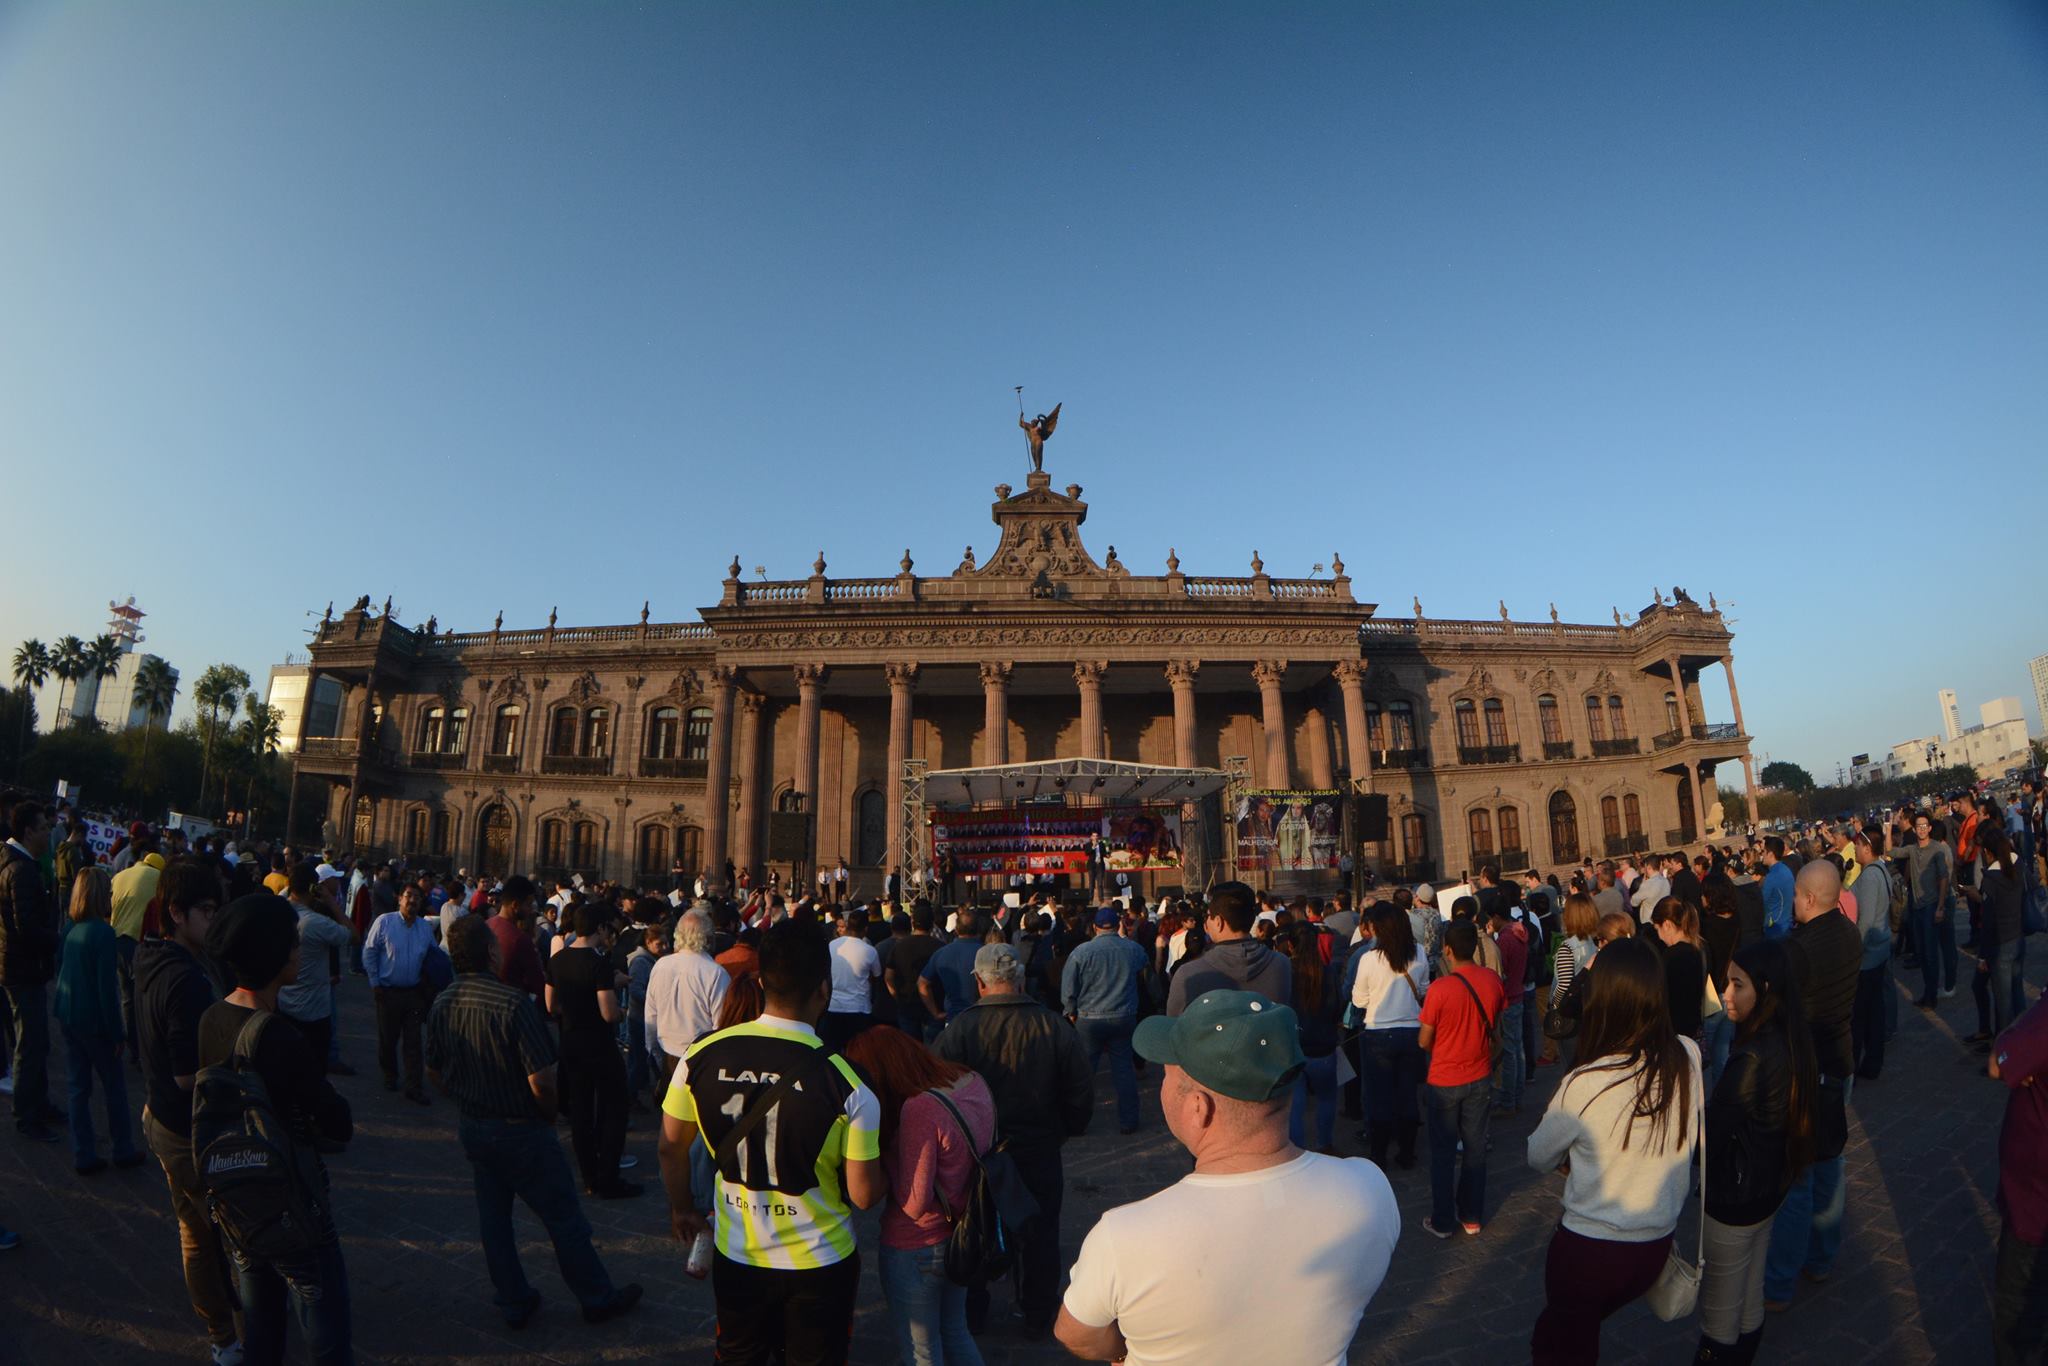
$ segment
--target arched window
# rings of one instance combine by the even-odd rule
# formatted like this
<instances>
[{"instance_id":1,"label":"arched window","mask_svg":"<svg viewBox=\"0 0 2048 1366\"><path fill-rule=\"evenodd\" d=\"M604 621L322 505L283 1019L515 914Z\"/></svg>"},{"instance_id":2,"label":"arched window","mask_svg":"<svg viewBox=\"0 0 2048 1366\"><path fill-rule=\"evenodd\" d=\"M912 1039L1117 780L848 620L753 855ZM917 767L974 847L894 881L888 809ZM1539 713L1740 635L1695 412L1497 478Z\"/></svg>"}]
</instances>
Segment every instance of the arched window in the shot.
<instances>
[{"instance_id":1,"label":"arched window","mask_svg":"<svg viewBox=\"0 0 2048 1366\"><path fill-rule=\"evenodd\" d=\"M1544 693L1537 700L1538 715L1542 741L1546 744L1560 743L1565 739L1556 696Z\"/></svg>"},{"instance_id":2,"label":"arched window","mask_svg":"<svg viewBox=\"0 0 2048 1366\"><path fill-rule=\"evenodd\" d=\"M441 751L446 714L442 706L432 706L425 710L421 717L415 751L423 753L436 753Z\"/></svg>"},{"instance_id":3,"label":"arched window","mask_svg":"<svg viewBox=\"0 0 2048 1366\"><path fill-rule=\"evenodd\" d=\"M686 873L693 874L698 871L701 863L701 829L693 826L684 826L677 831L677 858Z\"/></svg>"},{"instance_id":4,"label":"arched window","mask_svg":"<svg viewBox=\"0 0 2048 1366\"><path fill-rule=\"evenodd\" d=\"M889 852L886 847L887 839L886 799L880 790L870 789L860 793L857 805L856 864L868 867L882 867L889 861Z\"/></svg>"},{"instance_id":5,"label":"arched window","mask_svg":"<svg viewBox=\"0 0 2048 1366\"><path fill-rule=\"evenodd\" d=\"M424 852L427 846L428 814L424 808L414 808L406 813L404 850L408 853Z\"/></svg>"},{"instance_id":6,"label":"arched window","mask_svg":"<svg viewBox=\"0 0 2048 1366\"><path fill-rule=\"evenodd\" d=\"M685 717L683 759L708 762L712 724L712 710L707 707L692 707Z\"/></svg>"},{"instance_id":7,"label":"arched window","mask_svg":"<svg viewBox=\"0 0 2048 1366\"><path fill-rule=\"evenodd\" d=\"M1412 811L1402 815L1401 824L1404 862L1412 865L1426 861L1430 853L1426 818L1420 811Z\"/></svg>"},{"instance_id":8,"label":"arched window","mask_svg":"<svg viewBox=\"0 0 2048 1366\"><path fill-rule=\"evenodd\" d=\"M1596 695L1588 695L1585 700L1588 727L1590 740L1596 743L1604 742L1607 738L1601 699Z\"/></svg>"},{"instance_id":9,"label":"arched window","mask_svg":"<svg viewBox=\"0 0 2048 1366\"><path fill-rule=\"evenodd\" d=\"M1485 699L1482 709L1487 745L1491 747L1504 747L1510 745L1504 702L1497 698Z\"/></svg>"},{"instance_id":10,"label":"arched window","mask_svg":"<svg viewBox=\"0 0 2048 1366\"><path fill-rule=\"evenodd\" d=\"M452 754L466 753L466 740L469 709L465 706L456 706L450 713L444 733L442 752Z\"/></svg>"},{"instance_id":11,"label":"arched window","mask_svg":"<svg viewBox=\"0 0 2048 1366\"><path fill-rule=\"evenodd\" d=\"M1556 863L1577 862L1580 854L1575 802L1569 793L1561 789L1553 793L1549 801L1549 816L1552 846L1552 861Z\"/></svg>"},{"instance_id":12,"label":"arched window","mask_svg":"<svg viewBox=\"0 0 2048 1366\"><path fill-rule=\"evenodd\" d=\"M584 717L584 744L582 752L585 756L602 757L608 753L610 711L604 706L589 708Z\"/></svg>"},{"instance_id":13,"label":"arched window","mask_svg":"<svg viewBox=\"0 0 2048 1366\"><path fill-rule=\"evenodd\" d=\"M1470 700L1456 702L1454 710L1456 741L1460 749L1477 748L1481 745L1477 708Z\"/></svg>"},{"instance_id":14,"label":"arched window","mask_svg":"<svg viewBox=\"0 0 2048 1366\"><path fill-rule=\"evenodd\" d=\"M1406 701L1389 702L1386 709L1387 727L1387 748L1394 750L1410 750L1416 748L1416 735L1413 709L1412 704Z\"/></svg>"},{"instance_id":15,"label":"arched window","mask_svg":"<svg viewBox=\"0 0 2048 1366\"><path fill-rule=\"evenodd\" d=\"M1627 740L1630 734L1623 699L1618 695L1610 695L1607 704L1611 733L1615 740Z\"/></svg>"},{"instance_id":16,"label":"arched window","mask_svg":"<svg viewBox=\"0 0 2048 1366\"><path fill-rule=\"evenodd\" d=\"M1368 744L1368 748L1374 751L1387 749L1385 714L1378 702L1366 702L1365 707L1365 715Z\"/></svg>"},{"instance_id":17,"label":"arched window","mask_svg":"<svg viewBox=\"0 0 2048 1366\"><path fill-rule=\"evenodd\" d=\"M639 833L636 866L643 879L666 873L669 863L670 833L668 827L655 823L641 826Z\"/></svg>"},{"instance_id":18,"label":"arched window","mask_svg":"<svg viewBox=\"0 0 2048 1366\"><path fill-rule=\"evenodd\" d=\"M1679 703L1675 692L1667 692L1663 695L1666 714L1666 728L1668 732L1677 733L1681 727Z\"/></svg>"},{"instance_id":19,"label":"arched window","mask_svg":"<svg viewBox=\"0 0 2048 1366\"><path fill-rule=\"evenodd\" d=\"M558 868L564 865L566 829L562 821L550 818L542 821L539 830L538 862L542 867Z\"/></svg>"},{"instance_id":20,"label":"arched window","mask_svg":"<svg viewBox=\"0 0 2048 1366\"><path fill-rule=\"evenodd\" d=\"M1640 799L1636 794L1624 794L1623 801L1624 822L1626 834L1631 838L1643 835Z\"/></svg>"},{"instance_id":21,"label":"arched window","mask_svg":"<svg viewBox=\"0 0 2048 1366\"><path fill-rule=\"evenodd\" d=\"M1522 852L1523 848L1518 809L1510 806L1503 806L1497 810L1497 818L1500 847L1503 854Z\"/></svg>"},{"instance_id":22,"label":"arched window","mask_svg":"<svg viewBox=\"0 0 2048 1366\"><path fill-rule=\"evenodd\" d=\"M1620 839L1622 834L1620 821L1619 804L1616 798L1612 796L1601 797L1600 806L1603 839L1609 853L1614 852L1614 846Z\"/></svg>"},{"instance_id":23,"label":"arched window","mask_svg":"<svg viewBox=\"0 0 2048 1366\"><path fill-rule=\"evenodd\" d=\"M512 756L518 752L522 708L517 704L500 705L494 714L491 738L491 754L501 756Z\"/></svg>"},{"instance_id":24,"label":"arched window","mask_svg":"<svg viewBox=\"0 0 2048 1366\"><path fill-rule=\"evenodd\" d=\"M569 857L569 866L579 869L590 869L595 867L597 856L597 830L593 821L576 821L571 830Z\"/></svg>"},{"instance_id":25,"label":"arched window","mask_svg":"<svg viewBox=\"0 0 2048 1366\"><path fill-rule=\"evenodd\" d=\"M646 754L649 758L668 759L676 757L680 739L680 713L677 708L664 706L654 709L649 718ZM644 829L656 829L661 827L647 827Z\"/></svg>"},{"instance_id":26,"label":"arched window","mask_svg":"<svg viewBox=\"0 0 2048 1366\"><path fill-rule=\"evenodd\" d=\"M1493 853L1492 831L1489 812L1483 808L1475 808L1468 813L1469 854L1474 860L1492 857Z\"/></svg>"},{"instance_id":27,"label":"arched window","mask_svg":"<svg viewBox=\"0 0 2048 1366\"><path fill-rule=\"evenodd\" d=\"M550 718L548 753L555 755L574 755L576 751L579 721L579 714L574 706L565 705L555 709Z\"/></svg>"},{"instance_id":28,"label":"arched window","mask_svg":"<svg viewBox=\"0 0 2048 1366\"><path fill-rule=\"evenodd\" d=\"M431 813L429 828L430 853L438 857L444 857L449 854L452 843L452 820L449 811L437 809Z\"/></svg>"}]
</instances>

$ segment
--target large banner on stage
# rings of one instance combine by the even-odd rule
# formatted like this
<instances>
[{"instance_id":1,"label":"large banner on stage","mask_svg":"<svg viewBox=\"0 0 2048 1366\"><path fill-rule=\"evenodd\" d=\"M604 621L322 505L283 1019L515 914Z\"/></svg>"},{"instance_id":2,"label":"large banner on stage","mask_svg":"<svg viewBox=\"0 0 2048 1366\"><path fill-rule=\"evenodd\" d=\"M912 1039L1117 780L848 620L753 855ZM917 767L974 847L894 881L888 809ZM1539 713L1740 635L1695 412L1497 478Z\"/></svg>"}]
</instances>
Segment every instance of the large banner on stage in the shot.
<instances>
[{"instance_id":1,"label":"large banner on stage","mask_svg":"<svg viewBox=\"0 0 2048 1366\"><path fill-rule=\"evenodd\" d=\"M1087 873L1090 843L1100 835L1101 817L1060 807L1018 808L965 812L935 812L930 815L933 859L951 858L954 869L961 874L998 874Z\"/></svg>"},{"instance_id":2,"label":"large banner on stage","mask_svg":"<svg viewBox=\"0 0 2048 1366\"><path fill-rule=\"evenodd\" d=\"M1342 813L1340 792L1332 790L1251 790L1240 793L1233 815L1236 839L1236 868L1238 872L1335 870L1340 866Z\"/></svg>"},{"instance_id":3,"label":"large banner on stage","mask_svg":"<svg viewBox=\"0 0 2048 1366\"><path fill-rule=\"evenodd\" d=\"M1116 808L1102 818L1103 834L1107 844L1105 863L1110 872L1157 870L1178 870L1181 866L1181 810L1177 807L1167 808Z\"/></svg>"}]
</instances>

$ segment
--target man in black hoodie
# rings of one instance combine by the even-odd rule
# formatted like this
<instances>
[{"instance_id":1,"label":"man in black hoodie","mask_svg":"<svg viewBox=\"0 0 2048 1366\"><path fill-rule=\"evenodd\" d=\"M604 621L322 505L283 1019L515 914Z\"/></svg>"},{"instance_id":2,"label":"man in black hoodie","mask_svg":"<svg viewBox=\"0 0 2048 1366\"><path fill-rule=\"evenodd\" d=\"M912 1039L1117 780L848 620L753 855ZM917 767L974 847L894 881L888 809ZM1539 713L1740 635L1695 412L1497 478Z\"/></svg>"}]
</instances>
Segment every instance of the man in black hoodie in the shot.
<instances>
[{"instance_id":1,"label":"man in black hoodie","mask_svg":"<svg viewBox=\"0 0 2048 1366\"><path fill-rule=\"evenodd\" d=\"M1213 946L1196 960L1181 964L1172 979L1166 1014L1178 1017L1190 1001L1213 989L1254 991L1281 1005L1290 1003L1292 974L1290 962L1250 935L1258 913L1257 896L1248 885L1235 881L1218 884L1210 892L1203 924Z\"/></svg>"},{"instance_id":2,"label":"man in black hoodie","mask_svg":"<svg viewBox=\"0 0 2048 1366\"><path fill-rule=\"evenodd\" d=\"M52 829L44 806L29 800L16 806L11 816L11 831L0 849L0 980L11 1012L15 1043L13 1059L13 1109L17 1129L23 1136L53 1144L60 1136L50 1125L64 1116L49 1101L47 1078L50 1016L49 985L55 975L61 938L55 901L43 879L40 861L48 847Z\"/></svg>"},{"instance_id":3,"label":"man in black hoodie","mask_svg":"<svg viewBox=\"0 0 2048 1366\"><path fill-rule=\"evenodd\" d=\"M219 882L212 872L195 859L179 858L164 869L158 891L164 938L143 940L136 952L134 967L136 1025L145 1095L144 1137L164 1170L179 1228L185 1278L192 1307L206 1325L216 1361L240 1360L227 1266L196 1170L190 1139L191 1093L199 1066L200 1019L220 993L202 957L207 934L219 905Z\"/></svg>"}]
</instances>

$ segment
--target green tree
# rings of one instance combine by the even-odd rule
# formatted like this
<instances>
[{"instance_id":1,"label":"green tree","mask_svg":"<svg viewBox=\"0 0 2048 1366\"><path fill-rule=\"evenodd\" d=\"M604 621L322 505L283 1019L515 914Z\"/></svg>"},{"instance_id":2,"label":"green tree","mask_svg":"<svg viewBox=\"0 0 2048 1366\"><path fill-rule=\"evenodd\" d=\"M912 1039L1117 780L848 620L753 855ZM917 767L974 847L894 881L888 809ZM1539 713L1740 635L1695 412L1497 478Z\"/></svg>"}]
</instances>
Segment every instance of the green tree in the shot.
<instances>
[{"instance_id":1,"label":"green tree","mask_svg":"<svg viewBox=\"0 0 2048 1366\"><path fill-rule=\"evenodd\" d=\"M1764 785L1798 793L1805 793L1815 791L1816 782L1805 769L1788 761L1774 761L1764 766L1760 776Z\"/></svg>"},{"instance_id":2,"label":"green tree","mask_svg":"<svg viewBox=\"0 0 2048 1366\"><path fill-rule=\"evenodd\" d=\"M1723 809L1724 826L1748 822L1749 817L1746 794L1733 788L1723 786L1718 789L1717 797Z\"/></svg>"},{"instance_id":3,"label":"green tree","mask_svg":"<svg viewBox=\"0 0 2048 1366\"><path fill-rule=\"evenodd\" d=\"M243 810L245 814L245 834L253 830L256 782L269 766L269 760L277 753L281 731L281 715L278 710L264 703L252 693L245 698L246 717L240 729L239 737L246 761L247 783Z\"/></svg>"},{"instance_id":4,"label":"green tree","mask_svg":"<svg viewBox=\"0 0 2048 1366\"><path fill-rule=\"evenodd\" d=\"M12 771L18 775L27 750L34 714L33 693L47 682L52 662L47 648L38 639L29 639L20 645L13 656L12 671L18 689L29 702L22 710L20 736Z\"/></svg>"},{"instance_id":5,"label":"green tree","mask_svg":"<svg viewBox=\"0 0 2048 1366\"><path fill-rule=\"evenodd\" d=\"M67 635L59 640L51 653L50 668L60 681L57 715L62 717L65 706L64 689L67 684L73 685L88 673L87 645L76 635Z\"/></svg>"},{"instance_id":6,"label":"green tree","mask_svg":"<svg viewBox=\"0 0 2048 1366\"><path fill-rule=\"evenodd\" d=\"M112 736L100 729L65 727L43 737L28 757L24 767L25 780L30 786L47 790L60 780L75 784L85 792L87 803L96 804L121 800L125 774L123 764Z\"/></svg>"},{"instance_id":7,"label":"green tree","mask_svg":"<svg viewBox=\"0 0 2048 1366\"><path fill-rule=\"evenodd\" d=\"M222 712L231 719L240 706L241 697L251 686L250 677L245 671L231 664L215 664L206 669L195 684L193 698L204 714L204 753L198 801L203 808L207 781L212 769L215 746L219 736Z\"/></svg>"},{"instance_id":8,"label":"green tree","mask_svg":"<svg viewBox=\"0 0 2048 1366\"><path fill-rule=\"evenodd\" d=\"M29 737L34 727L35 705L33 692L25 687L13 689L0 688L0 745L7 745L5 771L19 778L26 755ZM21 719L15 719L18 710Z\"/></svg>"},{"instance_id":9,"label":"green tree","mask_svg":"<svg viewBox=\"0 0 2048 1366\"><path fill-rule=\"evenodd\" d=\"M178 686L177 676L167 663L159 657L151 655L144 657L138 668L135 680L135 700L146 709L142 748L142 761L147 763L150 734L159 718L168 719Z\"/></svg>"}]
</instances>

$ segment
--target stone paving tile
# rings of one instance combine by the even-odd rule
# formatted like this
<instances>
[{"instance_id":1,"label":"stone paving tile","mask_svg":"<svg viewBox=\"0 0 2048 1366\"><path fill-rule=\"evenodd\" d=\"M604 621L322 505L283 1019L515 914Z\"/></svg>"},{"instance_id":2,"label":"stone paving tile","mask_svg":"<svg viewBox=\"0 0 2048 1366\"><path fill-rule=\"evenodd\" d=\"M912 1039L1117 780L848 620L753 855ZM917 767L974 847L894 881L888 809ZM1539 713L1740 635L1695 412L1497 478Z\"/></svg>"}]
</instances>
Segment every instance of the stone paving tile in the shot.
<instances>
[{"instance_id":1,"label":"stone paving tile","mask_svg":"<svg viewBox=\"0 0 2048 1366\"><path fill-rule=\"evenodd\" d=\"M357 1108L357 1141L331 1163L351 1279L359 1360L392 1366L709 1361L712 1304L708 1286L684 1277L656 1187L651 1118L637 1118L628 1142L649 1192L639 1200L587 1204L601 1252L616 1279L642 1282L648 1297L629 1319L591 1329L576 1314L537 1222L520 1210L521 1255L546 1304L529 1328L514 1334L497 1320L476 1235L471 1189L445 1100L424 1111L382 1091L375 1078L366 991L353 977L344 992L344 1050L366 1074L340 1083ZM2005 1096L1959 1039L1975 1026L1967 989L1928 1017L1905 1002L1883 1080L1857 1086L1851 1109L1850 1215L1842 1255L1827 1286L1802 1285L1794 1310L1767 1320L1766 1360L1842 1366L1869 1361L1977 1366L1991 1357L1987 1341L1995 1235L1996 1134ZM0 1133L0 1221L24 1232L24 1246L0 1261L0 1363L141 1366L206 1359L183 1289L167 1195L155 1165L83 1180L70 1171L68 1147L36 1145ZM1405 1228L1388 1279L1364 1318L1349 1361L1403 1366L1526 1359L1529 1330L1542 1302L1543 1255L1557 1216L1559 1180L1527 1169L1522 1145L1559 1073L1539 1069L1523 1116L1496 1122L1488 1169L1490 1220L1481 1236L1437 1242L1418 1231L1427 1206L1427 1167L1392 1174ZM1159 1122L1155 1074L1143 1080L1145 1129L1134 1139L1117 1138L1106 1077L1094 1132L1068 1147L1067 1259L1101 1209L1152 1193L1187 1172L1189 1163ZM1607 1324L1603 1361L1664 1364L1690 1358L1697 1323L1663 1324L1638 1304ZM871 1251L865 1261L853 1360L864 1366L895 1360ZM1025 1343L1012 1332L1001 1291L982 1350L990 1366L1045 1366L1068 1359L1055 1345ZM1339 1120L1340 1148L1356 1153L1355 1122ZM861 1219L861 1246L876 1247L876 1216ZM2028 977L2038 988L2048 964L2042 953Z\"/></svg>"}]
</instances>

